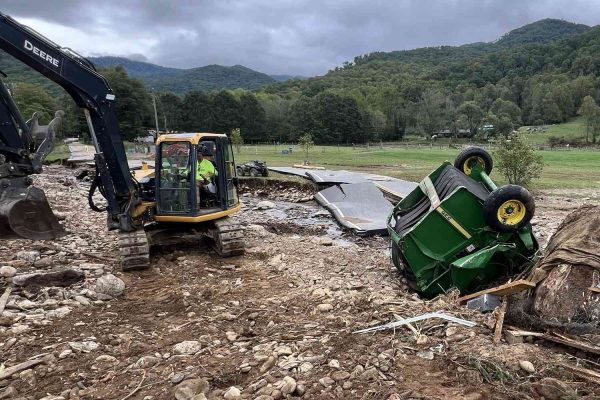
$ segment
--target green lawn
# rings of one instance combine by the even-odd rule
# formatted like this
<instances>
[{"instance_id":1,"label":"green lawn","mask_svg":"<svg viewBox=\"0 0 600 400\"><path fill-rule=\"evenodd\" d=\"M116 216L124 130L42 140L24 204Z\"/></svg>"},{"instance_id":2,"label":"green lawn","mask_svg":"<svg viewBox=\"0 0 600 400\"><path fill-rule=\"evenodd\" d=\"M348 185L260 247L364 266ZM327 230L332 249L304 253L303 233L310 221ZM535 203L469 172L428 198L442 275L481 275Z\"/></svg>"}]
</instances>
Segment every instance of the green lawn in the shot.
<instances>
[{"instance_id":1,"label":"green lawn","mask_svg":"<svg viewBox=\"0 0 600 400\"><path fill-rule=\"evenodd\" d=\"M349 147L317 146L310 150L309 158L312 165L318 165L333 169L344 169L371 172L414 181L418 181L446 160L453 161L460 150L456 149L402 148L388 148L354 149ZM569 151L541 151L545 162L545 168L541 179L534 182L532 188L536 189L559 188L587 188L600 189L600 177L597 172L600 165L600 151L588 151L573 150ZM271 166L291 166L295 164L301 164L304 158L300 149L296 145L292 154L285 155L280 152L289 146L264 146L243 146L241 153L235 155L238 163L256 159L264 160ZM492 177L501 184L505 181L492 171Z\"/></svg>"},{"instance_id":2,"label":"green lawn","mask_svg":"<svg viewBox=\"0 0 600 400\"><path fill-rule=\"evenodd\" d=\"M524 126L519 129L520 132L526 133L529 141L533 144L548 144L548 137L554 136L574 139L578 137L585 137L586 133L585 121L584 121L583 117L577 117L561 124L547 125L544 132L527 132L528 126Z\"/></svg>"}]
</instances>

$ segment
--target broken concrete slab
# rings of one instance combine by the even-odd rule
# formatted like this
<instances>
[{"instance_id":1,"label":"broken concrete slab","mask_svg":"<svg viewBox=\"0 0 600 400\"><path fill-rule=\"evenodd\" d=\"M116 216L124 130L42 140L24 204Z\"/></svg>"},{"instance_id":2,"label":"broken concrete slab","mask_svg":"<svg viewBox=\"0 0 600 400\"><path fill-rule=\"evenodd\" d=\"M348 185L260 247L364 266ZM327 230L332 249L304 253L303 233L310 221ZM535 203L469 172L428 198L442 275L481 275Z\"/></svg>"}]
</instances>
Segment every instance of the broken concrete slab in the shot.
<instances>
[{"instance_id":1,"label":"broken concrete slab","mask_svg":"<svg viewBox=\"0 0 600 400\"><path fill-rule=\"evenodd\" d=\"M301 176L299 177L309 178L306 174L310 169L294 167L268 167L268 170L284 174L290 175Z\"/></svg>"},{"instance_id":2,"label":"broken concrete slab","mask_svg":"<svg viewBox=\"0 0 600 400\"><path fill-rule=\"evenodd\" d=\"M352 184L345 184L333 186L323 190L315 195L315 200L325 207L331 212L341 225L350 229L359 235L364 235L387 234L386 220L393 208L392 204L385 199L383 195L372 182L367 182Z\"/></svg>"}]
</instances>

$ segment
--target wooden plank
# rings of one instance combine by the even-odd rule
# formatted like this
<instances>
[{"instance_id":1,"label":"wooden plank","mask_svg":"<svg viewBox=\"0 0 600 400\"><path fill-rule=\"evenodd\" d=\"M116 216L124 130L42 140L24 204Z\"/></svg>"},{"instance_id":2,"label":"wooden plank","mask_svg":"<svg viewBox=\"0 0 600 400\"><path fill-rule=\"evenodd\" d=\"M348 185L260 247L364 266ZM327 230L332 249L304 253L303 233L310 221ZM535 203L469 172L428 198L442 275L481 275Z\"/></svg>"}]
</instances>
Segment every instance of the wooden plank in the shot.
<instances>
[{"instance_id":1,"label":"wooden plank","mask_svg":"<svg viewBox=\"0 0 600 400\"><path fill-rule=\"evenodd\" d=\"M544 334L542 337L543 339L581 350L586 352L600 355L600 347L592 345L592 344L579 341L561 335L555 334Z\"/></svg>"},{"instance_id":2,"label":"wooden plank","mask_svg":"<svg viewBox=\"0 0 600 400\"><path fill-rule=\"evenodd\" d=\"M498 312L497 320L494 333L493 342L495 344L499 344L501 339L502 334L502 330L504 322L505 315L508 303L508 298L505 298Z\"/></svg>"},{"instance_id":3,"label":"wooden plank","mask_svg":"<svg viewBox=\"0 0 600 400\"><path fill-rule=\"evenodd\" d=\"M579 367L574 366L564 363L559 363L559 365L576 375L584 379L596 384L600 384L600 373L596 371L590 369Z\"/></svg>"},{"instance_id":4,"label":"wooden plank","mask_svg":"<svg viewBox=\"0 0 600 400\"><path fill-rule=\"evenodd\" d=\"M457 300L461 303L472 299L480 296L484 294L491 294L499 296L505 296L533 288L536 286L535 284L526 280L519 280L496 287L491 288L461 297Z\"/></svg>"},{"instance_id":5,"label":"wooden plank","mask_svg":"<svg viewBox=\"0 0 600 400\"><path fill-rule=\"evenodd\" d=\"M590 287L589 290L595 293L596 293L600 294L600 288L598 287Z\"/></svg>"}]
</instances>

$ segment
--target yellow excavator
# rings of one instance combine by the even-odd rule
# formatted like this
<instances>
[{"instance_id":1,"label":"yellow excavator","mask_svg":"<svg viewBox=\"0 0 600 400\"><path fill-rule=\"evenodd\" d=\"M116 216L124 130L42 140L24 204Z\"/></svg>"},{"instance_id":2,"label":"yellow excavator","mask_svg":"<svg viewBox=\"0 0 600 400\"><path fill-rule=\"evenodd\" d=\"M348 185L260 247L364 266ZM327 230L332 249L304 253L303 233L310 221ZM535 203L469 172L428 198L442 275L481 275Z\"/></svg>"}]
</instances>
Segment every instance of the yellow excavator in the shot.
<instances>
[{"instance_id":1,"label":"yellow excavator","mask_svg":"<svg viewBox=\"0 0 600 400\"><path fill-rule=\"evenodd\" d=\"M237 179L231 143L226 135L210 133L186 133L162 135L156 141L154 169L145 164L142 169L132 173L129 167L116 113L116 99L113 91L91 62L73 51L59 46L35 31L0 13L0 49L4 51L63 87L83 110L95 149L96 174L89 191L88 201L93 211L106 212L108 230L119 230L119 247L122 270L148 269L150 245L176 242L183 237L208 237L216 252L222 256L241 255L244 251L244 233L241 225L229 217L241 208L237 193ZM53 214L43 191L32 185L31 175L42 172L42 163L54 146L55 134L52 124L44 127L25 121L4 85L0 81L0 239L16 239L50 240L62 236L64 231ZM212 173L206 177L197 173L199 162L210 162ZM93 200L97 190L106 200L106 207L98 207Z\"/></svg>"}]
</instances>

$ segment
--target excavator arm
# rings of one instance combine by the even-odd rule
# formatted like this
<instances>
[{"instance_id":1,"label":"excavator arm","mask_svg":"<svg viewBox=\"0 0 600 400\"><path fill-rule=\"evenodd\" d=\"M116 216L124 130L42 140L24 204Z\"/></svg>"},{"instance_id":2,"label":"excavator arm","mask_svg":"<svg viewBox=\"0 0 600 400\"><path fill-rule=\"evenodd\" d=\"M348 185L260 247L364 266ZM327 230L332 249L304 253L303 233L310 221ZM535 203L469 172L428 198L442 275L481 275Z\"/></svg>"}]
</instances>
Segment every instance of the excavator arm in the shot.
<instances>
[{"instance_id":1,"label":"excavator arm","mask_svg":"<svg viewBox=\"0 0 600 400\"><path fill-rule=\"evenodd\" d=\"M88 60L69 49L61 47L30 28L19 23L7 15L0 13L0 49L6 52L59 85L71 96L79 107L83 108L95 149L95 160L99 180L96 184L107 201L108 228L129 232L135 230L139 223L132 218L133 210L139 202L137 185L130 172L116 114L115 96L107 82ZM43 191L32 186L31 174L40 173L43 160L53 146L54 133L49 130L45 140L40 144L33 139L31 127L23 118L4 85L0 83L0 239L20 237L31 239L52 239L61 235L61 229L50 209Z\"/></svg>"}]
</instances>

